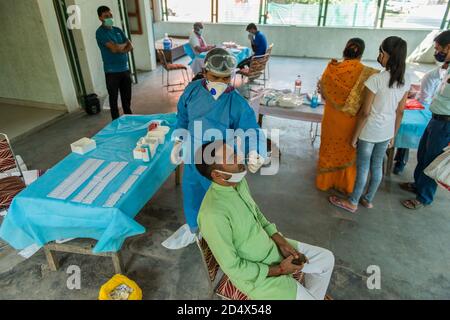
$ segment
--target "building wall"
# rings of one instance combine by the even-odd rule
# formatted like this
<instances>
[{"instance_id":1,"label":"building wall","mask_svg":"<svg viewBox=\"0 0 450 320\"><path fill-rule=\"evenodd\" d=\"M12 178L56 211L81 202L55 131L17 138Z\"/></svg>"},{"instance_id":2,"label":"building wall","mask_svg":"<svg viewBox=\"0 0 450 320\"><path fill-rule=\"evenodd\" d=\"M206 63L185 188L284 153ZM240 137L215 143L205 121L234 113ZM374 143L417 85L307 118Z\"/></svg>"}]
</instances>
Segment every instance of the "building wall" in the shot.
<instances>
[{"instance_id":1,"label":"building wall","mask_svg":"<svg viewBox=\"0 0 450 320\"><path fill-rule=\"evenodd\" d=\"M408 42L408 54L412 52L426 36L431 31L423 30L404 30L382 29L354 28L312 27L286 26L264 25L259 27L261 31L265 33L268 39L269 43L274 43L273 54L280 56L303 57L330 58L337 58L341 57L344 46L348 39L352 37L359 37L365 40L366 44L366 49L365 58L369 60L376 60L379 46L383 39L392 35L400 36ZM205 23L204 35L207 42L211 44L219 44L225 41L233 41L240 44L249 45L245 24L217 24ZM155 38L162 38L166 32L172 35L177 35L188 36L192 29L192 23L166 22L158 22L154 24Z\"/></svg>"},{"instance_id":2,"label":"building wall","mask_svg":"<svg viewBox=\"0 0 450 320\"><path fill-rule=\"evenodd\" d=\"M134 47L134 54L136 66L138 70L150 71L156 69L155 44L154 46L155 41L153 35L153 24L150 3L150 1L146 0L139 0L142 27L143 33L142 35L132 34L131 39L133 43Z\"/></svg>"},{"instance_id":3,"label":"building wall","mask_svg":"<svg viewBox=\"0 0 450 320\"><path fill-rule=\"evenodd\" d=\"M86 89L88 94L95 93L104 98L107 94L103 64L100 51L96 39L96 31L101 24L98 18L97 12L97 8L102 5L108 6L112 10L116 26L121 27L119 8L116 0L68 0L67 5L71 4L78 5L80 9L81 19L81 29L73 30L73 33L77 49Z\"/></svg>"},{"instance_id":4,"label":"building wall","mask_svg":"<svg viewBox=\"0 0 450 320\"><path fill-rule=\"evenodd\" d=\"M64 100L60 85L49 42L37 1L9 0L0 0L0 7L0 98L7 99L30 101L64 108Z\"/></svg>"}]
</instances>

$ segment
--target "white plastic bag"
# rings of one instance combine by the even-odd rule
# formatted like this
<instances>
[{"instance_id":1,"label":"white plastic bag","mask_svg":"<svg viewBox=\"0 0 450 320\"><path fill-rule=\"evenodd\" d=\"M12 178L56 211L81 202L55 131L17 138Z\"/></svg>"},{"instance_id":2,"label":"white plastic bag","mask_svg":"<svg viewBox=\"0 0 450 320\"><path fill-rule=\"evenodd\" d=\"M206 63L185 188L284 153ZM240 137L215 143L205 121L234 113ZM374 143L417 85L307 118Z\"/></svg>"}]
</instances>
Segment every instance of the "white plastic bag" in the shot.
<instances>
[{"instance_id":1,"label":"white plastic bag","mask_svg":"<svg viewBox=\"0 0 450 320\"><path fill-rule=\"evenodd\" d=\"M180 249L186 247L195 242L195 234L192 233L188 225L186 224L185 224L176 231L175 233L162 243L163 246L168 249L175 250Z\"/></svg>"},{"instance_id":2,"label":"white plastic bag","mask_svg":"<svg viewBox=\"0 0 450 320\"><path fill-rule=\"evenodd\" d=\"M437 157L424 171L425 174L436 181L440 186L450 191L450 146L447 146L442 154Z\"/></svg>"}]
</instances>

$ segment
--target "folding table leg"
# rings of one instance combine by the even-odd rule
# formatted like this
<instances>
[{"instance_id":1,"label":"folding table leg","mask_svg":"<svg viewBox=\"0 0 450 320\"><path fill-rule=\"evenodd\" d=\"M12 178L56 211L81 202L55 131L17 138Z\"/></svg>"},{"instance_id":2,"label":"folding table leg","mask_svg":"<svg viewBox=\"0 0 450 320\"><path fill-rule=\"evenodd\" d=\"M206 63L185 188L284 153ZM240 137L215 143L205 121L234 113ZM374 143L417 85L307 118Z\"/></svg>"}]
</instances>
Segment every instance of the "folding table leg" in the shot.
<instances>
[{"instance_id":1,"label":"folding table leg","mask_svg":"<svg viewBox=\"0 0 450 320\"><path fill-rule=\"evenodd\" d=\"M112 253L111 256L114 268L116 274L123 274L123 264L120 255L120 253L116 252L118 253Z\"/></svg>"},{"instance_id":2,"label":"folding table leg","mask_svg":"<svg viewBox=\"0 0 450 320\"><path fill-rule=\"evenodd\" d=\"M44 250L49 267L51 271L57 271L58 267L58 262L53 252L45 246L44 245Z\"/></svg>"},{"instance_id":3,"label":"folding table leg","mask_svg":"<svg viewBox=\"0 0 450 320\"><path fill-rule=\"evenodd\" d=\"M390 176L393 168L395 152L395 148L393 147L394 148L389 148L387 151L387 155L388 155L387 159L386 170L385 174L386 176Z\"/></svg>"},{"instance_id":4,"label":"folding table leg","mask_svg":"<svg viewBox=\"0 0 450 320\"><path fill-rule=\"evenodd\" d=\"M179 166L178 165L175 171L175 180L176 186L179 186L181 183L181 167Z\"/></svg>"}]
</instances>

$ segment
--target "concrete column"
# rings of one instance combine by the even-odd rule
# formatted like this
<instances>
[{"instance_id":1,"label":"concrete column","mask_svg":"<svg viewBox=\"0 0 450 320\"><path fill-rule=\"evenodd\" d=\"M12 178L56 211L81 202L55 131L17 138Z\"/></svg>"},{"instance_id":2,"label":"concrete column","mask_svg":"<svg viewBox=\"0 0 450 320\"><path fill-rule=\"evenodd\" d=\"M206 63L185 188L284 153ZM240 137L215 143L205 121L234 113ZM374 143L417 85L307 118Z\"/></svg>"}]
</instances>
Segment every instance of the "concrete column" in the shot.
<instances>
[{"instance_id":1,"label":"concrete column","mask_svg":"<svg viewBox=\"0 0 450 320\"><path fill-rule=\"evenodd\" d=\"M155 50L153 30L153 25L150 2L147 0L139 0L140 11L140 15L142 27L143 35L132 34L131 36L134 47L134 55L136 64L136 68L140 70L149 71L154 70L156 66Z\"/></svg>"},{"instance_id":2,"label":"concrete column","mask_svg":"<svg viewBox=\"0 0 450 320\"><path fill-rule=\"evenodd\" d=\"M64 102L69 112L77 111L80 107L77 98L77 96L69 63L62 39L58 23L54 6L52 1L42 0L38 0L38 5L42 18L42 22L46 31L49 45L61 91Z\"/></svg>"}]
</instances>

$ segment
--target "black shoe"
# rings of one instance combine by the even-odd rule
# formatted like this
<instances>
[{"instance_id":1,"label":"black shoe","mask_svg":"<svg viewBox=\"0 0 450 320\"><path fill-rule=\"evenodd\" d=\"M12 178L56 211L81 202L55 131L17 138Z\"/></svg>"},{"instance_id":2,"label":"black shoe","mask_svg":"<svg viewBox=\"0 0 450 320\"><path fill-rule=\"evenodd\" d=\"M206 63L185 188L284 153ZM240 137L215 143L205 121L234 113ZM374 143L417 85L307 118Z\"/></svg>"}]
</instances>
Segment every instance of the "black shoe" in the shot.
<instances>
[{"instance_id":1,"label":"black shoe","mask_svg":"<svg viewBox=\"0 0 450 320\"><path fill-rule=\"evenodd\" d=\"M403 171L405 167L405 165L396 163L394 167L393 172L396 175L400 175Z\"/></svg>"}]
</instances>

